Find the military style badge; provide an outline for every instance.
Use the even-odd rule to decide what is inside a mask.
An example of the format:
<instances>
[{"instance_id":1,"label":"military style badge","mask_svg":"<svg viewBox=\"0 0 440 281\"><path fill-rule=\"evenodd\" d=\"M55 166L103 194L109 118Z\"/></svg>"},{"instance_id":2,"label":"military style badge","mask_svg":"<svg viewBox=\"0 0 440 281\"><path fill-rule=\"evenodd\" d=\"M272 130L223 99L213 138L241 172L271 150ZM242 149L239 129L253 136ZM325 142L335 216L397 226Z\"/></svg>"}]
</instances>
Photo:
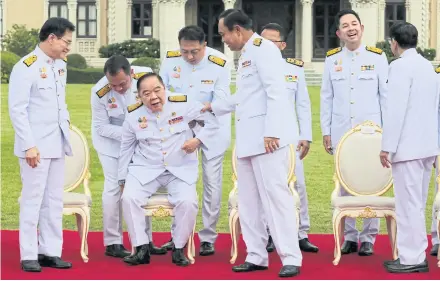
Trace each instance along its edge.
<instances>
[{"instance_id":1,"label":"military style badge","mask_svg":"<svg viewBox=\"0 0 440 281\"><path fill-rule=\"evenodd\" d=\"M179 117L174 118L168 121L169 123L169 125L173 125L179 123L183 121L183 116L179 116Z\"/></svg>"},{"instance_id":2,"label":"military style badge","mask_svg":"<svg viewBox=\"0 0 440 281\"><path fill-rule=\"evenodd\" d=\"M63 76L65 74L65 70L63 69L59 69L58 72L59 72L59 76Z\"/></svg>"},{"instance_id":3,"label":"military style badge","mask_svg":"<svg viewBox=\"0 0 440 281\"><path fill-rule=\"evenodd\" d=\"M242 68L247 67L251 65L251 60L247 60L249 61L244 61L242 64Z\"/></svg>"},{"instance_id":4,"label":"military style badge","mask_svg":"<svg viewBox=\"0 0 440 281\"><path fill-rule=\"evenodd\" d=\"M172 115L173 117L176 116L176 112L172 112Z\"/></svg>"},{"instance_id":5,"label":"military style badge","mask_svg":"<svg viewBox=\"0 0 440 281\"><path fill-rule=\"evenodd\" d=\"M362 65L361 67L361 71L365 71L374 70L374 65Z\"/></svg>"},{"instance_id":6,"label":"military style badge","mask_svg":"<svg viewBox=\"0 0 440 281\"><path fill-rule=\"evenodd\" d=\"M295 75L285 75L285 81L288 82L297 82L297 76Z\"/></svg>"},{"instance_id":7,"label":"military style badge","mask_svg":"<svg viewBox=\"0 0 440 281\"><path fill-rule=\"evenodd\" d=\"M109 107L110 108L116 108L118 107L116 103L115 103L116 101L114 97L110 98L112 99L108 99Z\"/></svg>"},{"instance_id":8,"label":"military style badge","mask_svg":"<svg viewBox=\"0 0 440 281\"><path fill-rule=\"evenodd\" d=\"M204 84L214 84L214 81L212 80L201 80L201 83Z\"/></svg>"},{"instance_id":9,"label":"military style badge","mask_svg":"<svg viewBox=\"0 0 440 281\"><path fill-rule=\"evenodd\" d=\"M334 68L335 72L341 72L343 70L342 65L342 59L338 59L340 60L335 60L334 63L335 67Z\"/></svg>"},{"instance_id":10,"label":"military style badge","mask_svg":"<svg viewBox=\"0 0 440 281\"><path fill-rule=\"evenodd\" d=\"M141 117L140 116L138 120L139 126L141 129L145 129L147 126L147 120L145 116Z\"/></svg>"},{"instance_id":11,"label":"military style badge","mask_svg":"<svg viewBox=\"0 0 440 281\"><path fill-rule=\"evenodd\" d=\"M43 68L40 68L40 77L44 79L47 78L46 68L45 67L41 67Z\"/></svg>"}]
</instances>

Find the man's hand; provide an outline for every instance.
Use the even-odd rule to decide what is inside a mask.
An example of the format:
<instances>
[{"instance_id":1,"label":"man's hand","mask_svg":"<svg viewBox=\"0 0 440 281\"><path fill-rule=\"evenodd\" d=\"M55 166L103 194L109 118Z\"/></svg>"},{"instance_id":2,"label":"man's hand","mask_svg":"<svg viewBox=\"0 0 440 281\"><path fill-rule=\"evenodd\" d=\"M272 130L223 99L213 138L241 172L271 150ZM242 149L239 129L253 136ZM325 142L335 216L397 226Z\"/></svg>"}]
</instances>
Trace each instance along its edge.
<instances>
[{"instance_id":1,"label":"man's hand","mask_svg":"<svg viewBox=\"0 0 440 281\"><path fill-rule=\"evenodd\" d=\"M331 141L331 137L330 135L326 135L324 136L323 137L323 144L326 151L328 153L331 155L333 155L333 150Z\"/></svg>"},{"instance_id":2,"label":"man's hand","mask_svg":"<svg viewBox=\"0 0 440 281\"><path fill-rule=\"evenodd\" d=\"M205 107L200 111L203 113L207 111L210 112L212 112L211 103L204 103Z\"/></svg>"},{"instance_id":3,"label":"man's hand","mask_svg":"<svg viewBox=\"0 0 440 281\"><path fill-rule=\"evenodd\" d=\"M310 145L309 141L305 140L300 140L298 143L297 147L297 151L301 151L300 156L300 160L303 160L308 153L309 149L310 149Z\"/></svg>"},{"instance_id":4,"label":"man's hand","mask_svg":"<svg viewBox=\"0 0 440 281\"><path fill-rule=\"evenodd\" d=\"M188 140L183 144L182 149L183 150L188 154L192 153L193 152L200 146L201 142L198 138L193 138L189 140Z\"/></svg>"},{"instance_id":5,"label":"man's hand","mask_svg":"<svg viewBox=\"0 0 440 281\"><path fill-rule=\"evenodd\" d=\"M391 167L391 163L388 158L389 154L388 152L382 151L380 153L380 160L383 167L389 168Z\"/></svg>"},{"instance_id":6,"label":"man's hand","mask_svg":"<svg viewBox=\"0 0 440 281\"><path fill-rule=\"evenodd\" d=\"M433 163L433 168L436 169L437 156L435 160Z\"/></svg>"},{"instance_id":7,"label":"man's hand","mask_svg":"<svg viewBox=\"0 0 440 281\"><path fill-rule=\"evenodd\" d=\"M279 139L277 138L268 137L264 137L264 141L266 152L267 153L272 153L277 149L279 148Z\"/></svg>"},{"instance_id":8,"label":"man's hand","mask_svg":"<svg viewBox=\"0 0 440 281\"><path fill-rule=\"evenodd\" d=\"M36 148L38 147L32 147L26 151L25 158L26 156L26 161L30 167L31 166L33 168L37 167L37 163L40 163L40 154L38 149Z\"/></svg>"},{"instance_id":9,"label":"man's hand","mask_svg":"<svg viewBox=\"0 0 440 281\"><path fill-rule=\"evenodd\" d=\"M125 180L119 180L118 182L120 189L121 193L121 197L125 186Z\"/></svg>"}]
</instances>

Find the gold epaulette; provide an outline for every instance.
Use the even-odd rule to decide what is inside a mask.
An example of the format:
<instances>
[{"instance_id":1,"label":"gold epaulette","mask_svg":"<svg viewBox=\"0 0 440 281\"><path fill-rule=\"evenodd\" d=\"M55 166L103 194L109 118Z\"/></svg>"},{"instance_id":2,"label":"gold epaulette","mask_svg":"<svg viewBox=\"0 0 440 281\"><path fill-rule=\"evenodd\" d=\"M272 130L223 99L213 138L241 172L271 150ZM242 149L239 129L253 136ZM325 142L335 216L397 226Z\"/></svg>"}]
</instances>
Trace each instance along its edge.
<instances>
[{"instance_id":1,"label":"gold epaulette","mask_svg":"<svg viewBox=\"0 0 440 281\"><path fill-rule=\"evenodd\" d=\"M96 92L96 94L97 94L99 98L101 98L107 94L109 91L110 93L111 88L110 84L106 84L106 85Z\"/></svg>"},{"instance_id":2,"label":"gold epaulette","mask_svg":"<svg viewBox=\"0 0 440 281\"><path fill-rule=\"evenodd\" d=\"M187 95L176 95L174 96L170 96L168 97L168 101L173 102L187 102Z\"/></svg>"},{"instance_id":3,"label":"gold epaulette","mask_svg":"<svg viewBox=\"0 0 440 281\"><path fill-rule=\"evenodd\" d=\"M440 74L440 66L436 68L435 71L437 74Z\"/></svg>"},{"instance_id":4,"label":"gold epaulette","mask_svg":"<svg viewBox=\"0 0 440 281\"><path fill-rule=\"evenodd\" d=\"M149 72L140 72L135 74L134 73L133 77L136 81L137 80L143 76L148 73L151 73Z\"/></svg>"},{"instance_id":5,"label":"gold epaulette","mask_svg":"<svg viewBox=\"0 0 440 281\"><path fill-rule=\"evenodd\" d=\"M383 52L383 50L379 48L375 47L367 46L366 49L368 51L381 55Z\"/></svg>"},{"instance_id":6,"label":"gold epaulette","mask_svg":"<svg viewBox=\"0 0 440 281\"><path fill-rule=\"evenodd\" d=\"M181 52L179 51L169 51L166 53L166 57L169 58L179 57L181 56Z\"/></svg>"},{"instance_id":7,"label":"gold epaulette","mask_svg":"<svg viewBox=\"0 0 440 281\"><path fill-rule=\"evenodd\" d=\"M36 55L32 55L32 56L27 57L29 58L24 59L23 63L28 67L29 67L37 60L37 56Z\"/></svg>"},{"instance_id":8,"label":"gold epaulette","mask_svg":"<svg viewBox=\"0 0 440 281\"><path fill-rule=\"evenodd\" d=\"M211 55L209 55L208 58L209 61L213 62L213 63L222 67L224 67L226 63L226 60L222 59L222 58Z\"/></svg>"},{"instance_id":9,"label":"gold epaulette","mask_svg":"<svg viewBox=\"0 0 440 281\"><path fill-rule=\"evenodd\" d=\"M331 50L327 51L326 56L327 57L329 57L342 51L342 48L340 47L336 48L335 48Z\"/></svg>"},{"instance_id":10,"label":"gold epaulette","mask_svg":"<svg viewBox=\"0 0 440 281\"><path fill-rule=\"evenodd\" d=\"M134 104L128 106L127 109L129 113L141 107L143 104L142 102L138 102Z\"/></svg>"},{"instance_id":11,"label":"gold epaulette","mask_svg":"<svg viewBox=\"0 0 440 281\"><path fill-rule=\"evenodd\" d=\"M287 58L286 61L288 63L295 65L299 67L303 67L304 66L304 62L302 60L291 58Z\"/></svg>"},{"instance_id":12,"label":"gold epaulette","mask_svg":"<svg viewBox=\"0 0 440 281\"><path fill-rule=\"evenodd\" d=\"M66 56L63 60L63 61L67 63L67 58Z\"/></svg>"},{"instance_id":13,"label":"gold epaulette","mask_svg":"<svg viewBox=\"0 0 440 281\"><path fill-rule=\"evenodd\" d=\"M258 46L260 46L262 42L262 39L260 38L255 38L253 42L253 45Z\"/></svg>"}]
</instances>

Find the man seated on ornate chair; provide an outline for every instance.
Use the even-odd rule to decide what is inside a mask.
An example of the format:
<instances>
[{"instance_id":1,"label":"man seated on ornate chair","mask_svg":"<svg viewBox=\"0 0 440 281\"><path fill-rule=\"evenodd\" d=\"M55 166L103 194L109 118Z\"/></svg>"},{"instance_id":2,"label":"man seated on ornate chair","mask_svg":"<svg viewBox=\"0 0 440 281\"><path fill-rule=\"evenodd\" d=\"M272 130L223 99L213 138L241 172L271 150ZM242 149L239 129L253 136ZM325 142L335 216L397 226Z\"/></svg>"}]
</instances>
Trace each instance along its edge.
<instances>
[{"instance_id":1,"label":"man seated on ornate chair","mask_svg":"<svg viewBox=\"0 0 440 281\"><path fill-rule=\"evenodd\" d=\"M129 106L128 115L123 125L122 141L118 166L118 177L120 186L124 189L122 197L122 205L124 218L126 222L132 246L135 247L135 252L130 256L124 258L124 262L132 265L149 264L150 258L148 235L144 232L146 225L142 206L146 204L148 199L161 187L166 187L169 195L169 201L174 207L175 222L176 226L173 238L174 244L172 255L172 262L179 266L186 266L190 264L184 253L183 249L194 228L198 209L198 200L196 190L196 184L198 177L198 159L195 151L208 139L214 137L220 126L212 113L200 113L204 106L201 102L187 102L187 95L167 95L162 78L154 73L149 73L139 78L137 85L138 93L142 102ZM192 120L197 120L204 125L194 138L188 124Z\"/></svg>"}]
</instances>

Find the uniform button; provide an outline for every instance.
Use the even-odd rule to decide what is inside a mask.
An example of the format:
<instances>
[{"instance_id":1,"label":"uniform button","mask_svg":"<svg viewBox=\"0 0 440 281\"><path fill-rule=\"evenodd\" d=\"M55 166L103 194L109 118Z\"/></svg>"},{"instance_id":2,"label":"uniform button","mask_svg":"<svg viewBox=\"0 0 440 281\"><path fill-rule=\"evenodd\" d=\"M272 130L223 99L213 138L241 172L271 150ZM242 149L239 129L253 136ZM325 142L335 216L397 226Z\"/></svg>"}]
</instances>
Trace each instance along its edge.
<instances>
[{"instance_id":1,"label":"uniform button","mask_svg":"<svg viewBox=\"0 0 440 281\"><path fill-rule=\"evenodd\" d=\"M240 119L237 119L237 121L240 121Z\"/></svg>"},{"instance_id":2,"label":"uniform button","mask_svg":"<svg viewBox=\"0 0 440 281\"><path fill-rule=\"evenodd\" d=\"M166 139L162 138L161 141L162 142Z\"/></svg>"},{"instance_id":3,"label":"uniform button","mask_svg":"<svg viewBox=\"0 0 440 281\"><path fill-rule=\"evenodd\" d=\"M354 75L354 73L351 73L351 75Z\"/></svg>"},{"instance_id":4,"label":"uniform button","mask_svg":"<svg viewBox=\"0 0 440 281\"><path fill-rule=\"evenodd\" d=\"M158 120L160 117L160 115L157 115Z\"/></svg>"},{"instance_id":5,"label":"uniform button","mask_svg":"<svg viewBox=\"0 0 440 281\"><path fill-rule=\"evenodd\" d=\"M164 163L165 166L167 166L167 163Z\"/></svg>"},{"instance_id":6,"label":"uniform button","mask_svg":"<svg viewBox=\"0 0 440 281\"><path fill-rule=\"evenodd\" d=\"M191 88L194 86L192 85L188 86Z\"/></svg>"},{"instance_id":7,"label":"uniform button","mask_svg":"<svg viewBox=\"0 0 440 281\"><path fill-rule=\"evenodd\" d=\"M351 87L351 90L354 90L354 87Z\"/></svg>"},{"instance_id":8,"label":"uniform button","mask_svg":"<svg viewBox=\"0 0 440 281\"><path fill-rule=\"evenodd\" d=\"M163 155L166 155L167 152L165 151L163 151Z\"/></svg>"},{"instance_id":9,"label":"uniform button","mask_svg":"<svg viewBox=\"0 0 440 281\"><path fill-rule=\"evenodd\" d=\"M352 104L354 104L354 101L349 102Z\"/></svg>"},{"instance_id":10,"label":"uniform button","mask_svg":"<svg viewBox=\"0 0 440 281\"><path fill-rule=\"evenodd\" d=\"M163 128L160 128L160 131L163 131Z\"/></svg>"},{"instance_id":11,"label":"uniform button","mask_svg":"<svg viewBox=\"0 0 440 281\"><path fill-rule=\"evenodd\" d=\"M355 116L351 116L351 119L355 118L353 117Z\"/></svg>"}]
</instances>

